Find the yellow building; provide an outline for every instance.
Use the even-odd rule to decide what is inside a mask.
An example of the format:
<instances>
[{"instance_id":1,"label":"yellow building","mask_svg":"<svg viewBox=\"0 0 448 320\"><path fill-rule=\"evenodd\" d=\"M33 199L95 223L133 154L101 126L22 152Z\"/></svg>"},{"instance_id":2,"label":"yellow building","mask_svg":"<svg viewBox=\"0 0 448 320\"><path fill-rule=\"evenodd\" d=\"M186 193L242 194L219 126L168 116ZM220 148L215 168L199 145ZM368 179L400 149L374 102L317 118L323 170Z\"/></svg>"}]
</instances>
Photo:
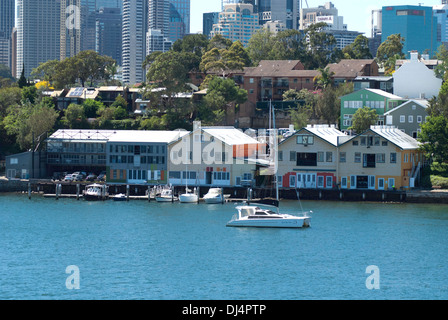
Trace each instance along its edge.
<instances>
[{"instance_id":1,"label":"yellow building","mask_svg":"<svg viewBox=\"0 0 448 320\"><path fill-rule=\"evenodd\" d=\"M338 150L339 163L338 170L338 182L341 189L360 189L383 190L406 189L414 187L415 180L422 165L423 159L423 155L419 150L419 142L395 127L389 126L371 126L371 128L360 134L339 145Z\"/></svg>"}]
</instances>

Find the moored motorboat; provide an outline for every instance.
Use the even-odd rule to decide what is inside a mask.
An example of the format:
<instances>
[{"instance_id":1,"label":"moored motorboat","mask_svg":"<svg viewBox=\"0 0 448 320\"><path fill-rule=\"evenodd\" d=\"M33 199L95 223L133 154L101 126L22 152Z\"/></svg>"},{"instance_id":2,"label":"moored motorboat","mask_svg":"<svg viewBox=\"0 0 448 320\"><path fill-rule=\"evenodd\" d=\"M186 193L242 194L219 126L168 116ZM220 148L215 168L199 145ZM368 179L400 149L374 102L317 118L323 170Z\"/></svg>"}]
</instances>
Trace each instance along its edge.
<instances>
[{"instance_id":1,"label":"moored motorboat","mask_svg":"<svg viewBox=\"0 0 448 320\"><path fill-rule=\"evenodd\" d=\"M84 191L83 192L83 198L86 200L103 200L108 196L107 191L107 187L106 185L98 184L90 184L92 185L87 185Z\"/></svg>"},{"instance_id":2,"label":"moored motorboat","mask_svg":"<svg viewBox=\"0 0 448 320\"><path fill-rule=\"evenodd\" d=\"M163 189L160 193L156 194L155 198L157 202L171 202L176 201L179 199L175 196L174 195L172 189Z\"/></svg>"},{"instance_id":3,"label":"moored motorboat","mask_svg":"<svg viewBox=\"0 0 448 320\"><path fill-rule=\"evenodd\" d=\"M118 193L120 194L117 194L113 196L112 195L112 200L117 201L126 201L127 199L126 195L122 193Z\"/></svg>"},{"instance_id":4,"label":"moored motorboat","mask_svg":"<svg viewBox=\"0 0 448 320\"><path fill-rule=\"evenodd\" d=\"M310 227L310 222L311 218L307 213L302 216L298 216L287 214L283 214L272 211L268 209L263 209L256 206L246 205L246 206L237 206L238 213L234 215L232 219L228 222L226 226L231 227L258 227L281 228L295 228Z\"/></svg>"},{"instance_id":5,"label":"moored motorboat","mask_svg":"<svg viewBox=\"0 0 448 320\"><path fill-rule=\"evenodd\" d=\"M225 201L224 195L221 188L210 188L208 192L203 198L205 203L213 204L218 203L224 203Z\"/></svg>"}]
</instances>

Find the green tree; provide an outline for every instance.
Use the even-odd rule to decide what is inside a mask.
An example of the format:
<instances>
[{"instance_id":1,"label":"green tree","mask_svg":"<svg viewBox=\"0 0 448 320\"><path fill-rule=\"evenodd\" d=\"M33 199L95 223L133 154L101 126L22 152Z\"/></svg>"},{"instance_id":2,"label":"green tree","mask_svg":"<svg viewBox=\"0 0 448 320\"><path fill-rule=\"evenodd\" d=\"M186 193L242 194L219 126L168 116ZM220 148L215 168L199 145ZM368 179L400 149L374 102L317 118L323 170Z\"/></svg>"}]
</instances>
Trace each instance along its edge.
<instances>
[{"instance_id":1,"label":"green tree","mask_svg":"<svg viewBox=\"0 0 448 320\"><path fill-rule=\"evenodd\" d=\"M437 116L430 116L426 122L422 124L421 129L419 136L419 141L422 142L420 149L425 152L428 158L432 156L435 161L440 162L447 162L448 156L448 119L444 116L441 115Z\"/></svg>"},{"instance_id":2,"label":"green tree","mask_svg":"<svg viewBox=\"0 0 448 320\"><path fill-rule=\"evenodd\" d=\"M439 116L443 116L448 118L448 82L444 82L441 87L441 88L437 97L434 97L429 100L427 111L430 116L434 116L435 117Z\"/></svg>"},{"instance_id":3,"label":"green tree","mask_svg":"<svg viewBox=\"0 0 448 320\"><path fill-rule=\"evenodd\" d=\"M321 30L325 27L327 23L317 23L309 26L305 31L305 35L303 39L303 45L306 49L301 59L306 69L312 69L325 68L330 63L337 61L343 55L336 46L336 40L334 36Z\"/></svg>"},{"instance_id":4,"label":"green tree","mask_svg":"<svg viewBox=\"0 0 448 320\"><path fill-rule=\"evenodd\" d=\"M204 105L201 106L200 111L200 119L209 124L219 124L223 122L226 114L232 111L232 106L238 105L247 101L247 91L236 86L236 85L233 79L227 79L216 77L210 81L206 96L204 98Z\"/></svg>"},{"instance_id":5,"label":"green tree","mask_svg":"<svg viewBox=\"0 0 448 320\"><path fill-rule=\"evenodd\" d=\"M274 34L267 29L264 28L253 34L249 41L247 48L248 54L251 60L253 65L257 65L262 60L274 60L274 55L272 54L272 50L275 45L276 40Z\"/></svg>"},{"instance_id":6,"label":"green tree","mask_svg":"<svg viewBox=\"0 0 448 320\"><path fill-rule=\"evenodd\" d=\"M319 68L318 70L320 74L314 78L314 80L319 88L324 89L328 87L333 85L333 80L334 72L331 72L329 67L325 67L327 68Z\"/></svg>"},{"instance_id":7,"label":"green tree","mask_svg":"<svg viewBox=\"0 0 448 320\"><path fill-rule=\"evenodd\" d=\"M358 35L355 39L353 43L345 47L342 51L345 60L346 59L372 59L372 55L369 48L368 42L369 42L368 38L363 35Z\"/></svg>"},{"instance_id":8,"label":"green tree","mask_svg":"<svg viewBox=\"0 0 448 320\"><path fill-rule=\"evenodd\" d=\"M223 49L213 48L205 53L202 57L202 60L200 64L200 68L204 73L211 72L215 72L220 74L225 78L231 70L243 70L245 66L249 65L250 61L249 57L246 51L240 41L236 41L227 49Z\"/></svg>"},{"instance_id":9,"label":"green tree","mask_svg":"<svg viewBox=\"0 0 448 320\"><path fill-rule=\"evenodd\" d=\"M95 100L91 99L87 99L83 101L82 105L85 117L88 118L95 118L97 114L98 110L104 106L102 102Z\"/></svg>"},{"instance_id":10,"label":"green tree","mask_svg":"<svg viewBox=\"0 0 448 320\"><path fill-rule=\"evenodd\" d=\"M64 121L65 120L69 128L73 129L74 128L84 128L86 125L86 115L85 115L83 106L78 104L72 103L67 108L65 111Z\"/></svg>"},{"instance_id":11,"label":"green tree","mask_svg":"<svg viewBox=\"0 0 448 320\"><path fill-rule=\"evenodd\" d=\"M350 130L354 130L356 133L360 133L365 131L370 128L370 126L375 124L378 119L378 116L375 110L376 109L371 109L368 107L365 107L358 109L353 116L353 120L352 125L349 129Z\"/></svg>"},{"instance_id":12,"label":"green tree","mask_svg":"<svg viewBox=\"0 0 448 320\"><path fill-rule=\"evenodd\" d=\"M25 76L25 65L23 64L21 75L18 81L18 86L21 88L26 87L28 84L27 80Z\"/></svg>"},{"instance_id":13,"label":"green tree","mask_svg":"<svg viewBox=\"0 0 448 320\"><path fill-rule=\"evenodd\" d=\"M377 51L376 58L379 64L384 64L388 59L393 58L397 56L404 59L404 53L402 52L403 48L403 44L405 40L400 34L393 34L388 36L386 40L379 46Z\"/></svg>"},{"instance_id":14,"label":"green tree","mask_svg":"<svg viewBox=\"0 0 448 320\"><path fill-rule=\"evenodd\" d=\"M116 63L116 61L110 57L106 56L102 56L98 53L92 50L80 51L73 59L77 70L77 77L81 82L81 83L84 88L85 82L90 81L90 86L93 86L94 81L105 79L106 80L110 78L109 72L112 65Z\"/></svg>"},{"instance_id":15,"label":"green tree","mask_svg":"<svg viewBox=\"0 0 448 320\"><path fill-rule=\"evenodd\" d=\"M448 68L448 50L445 45L440 45L436 53L436 56L437 60L441 61L434 69L435 75L439 78L445 80L446 80Z\"/></svg>"}]
</instances>

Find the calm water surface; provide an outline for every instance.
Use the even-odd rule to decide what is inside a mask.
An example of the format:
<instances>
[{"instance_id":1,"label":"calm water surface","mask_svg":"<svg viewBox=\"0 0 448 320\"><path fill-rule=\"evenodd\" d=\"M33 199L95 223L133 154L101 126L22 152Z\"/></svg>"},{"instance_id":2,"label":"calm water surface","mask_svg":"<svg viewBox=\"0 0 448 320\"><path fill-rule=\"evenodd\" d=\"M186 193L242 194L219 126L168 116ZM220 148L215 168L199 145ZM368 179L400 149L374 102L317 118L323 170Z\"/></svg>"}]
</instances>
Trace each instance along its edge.
<instances>
[{"instance_id":1,"label":"calm water surface","mask_svg":"<svg viewBox=\"0 0 448 320\"><path fill-rule=\"evenodd\" d=\"M307 229L258 229L229 228L224 225L236 211L233 203L221 205L165 203L141 201L119 202L89 202L70 199L46 199L36 195L30 201L26 195L0 194L0 299L243 299L448 299L448 241L448 205L434 205L362 203L303 201L304 210L313 210L312 227ZM66 286L66 266L77 265L80 273L80 290L69 290ZM376 265L380 273L380 288L375 291L366 288L366 267ZM284 212L292 213L300 207L296 201L281 203Z\"/></svg>"}]
</instances>

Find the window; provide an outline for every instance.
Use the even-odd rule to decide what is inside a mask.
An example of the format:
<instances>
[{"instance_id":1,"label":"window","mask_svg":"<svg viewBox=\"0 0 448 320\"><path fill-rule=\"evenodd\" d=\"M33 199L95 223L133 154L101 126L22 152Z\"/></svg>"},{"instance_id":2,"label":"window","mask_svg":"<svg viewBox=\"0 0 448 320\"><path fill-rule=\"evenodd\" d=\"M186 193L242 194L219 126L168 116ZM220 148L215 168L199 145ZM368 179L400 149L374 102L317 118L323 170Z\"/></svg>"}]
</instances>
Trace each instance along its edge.
<instances>
[{"instance_id":1,"label":"window","mask_svg":"<svg viewBox=\"0 0 448 320\"><path fill-rule=\"evenodd\" d=\"M423 116L419 115L417 117L417 123L422 123L422 117Z\"/></svg>"},{"instance_id":2,"label":"window","mask_svg":"<svg viewBox=\"0 0 448 320\"><path fill-rule=\"evenodd\" d=\"M405 123L405 116L404 115L400 115L400 123Z\"/></svg>"},{"instance_id":3,"label":"window","mask_svg":"<svg viewBox=\"0 0 448 320\"><path fill-rule=\"evenodd\" d=\"M283 151L278 151L278 161L283 161Z\"/></svg>"},{"instance_id":4,"label":"window","mask_svg":"<svg viewBox=\"0 0 448 320\"><path fill-rule=\"evenodd\" d=\"M317 155L317 162L324 162L324 152L318 152Z\"/></svg>"},{"instance_id":5,"label":"window","mask_svg":"<svg viewBox=\"0 0 448 320\"><path fill-rule=\"evenodd\" d=\"M326 188L332 188L333 186L333 177L331 176L327 176L326 179Z\"/></svg>"},{"instance_id":6,"label":"window","mask_svg":"<svg viewBox=\"0 0 448 320\"><path fill-rule=\"evenodd\" d=\"M18 164L18 158L10 158L10 162L11 166L13 164Z\"/></svg>"},{"instance_id":7,"label":"window","mask_svg":"<svg viewBox=\"0 0 448 320\"><path fill-rule=\"evenodd\" d=\"M326 162L332 162L332 152L326 152Z\"/></svg>"},{"instance_id":8,"label":"window","mask_svg":"<svg viewBox=\"0 0 448 320\"><path fill-rule=\"evenodd\" d=\"M363 168L375 168L376 166L376 155L374 154L363 154Z\"/></svg>"},{"instance_id":9,"label":"window","mask_svg":"<svg viewBox=\"0 0 448 320\"><path fill-rule=\"evenodd\" d=\"M340 152L340 161L341 163L345 163L346 161L346 152Z\"/></svg>"},{"instance_id":10,"label":"window","mask_svg":"<svg viewBox=\"0 0 448 320\"><path fill-rule=\"evenodd\" d=\"M375 176L369 176L368 179L368 188L371 189L375 189Z\"/></svg>"},{"instance_id":11,"label":"window","mask_svg":"<svg viewBox=\"0 0 448 320\"><path fill-rule=\"evenodd\" d=\"M384 178L379 178L378 181L378 189L383 190L384 190Z\"/></svg>"},{"instance_id":12,"label":"window","mask_svg":"<svg viewBox=\"0 0 448 320\"><path fill-rule=\"evenodd\" d=\"M318 176L317 181L317 187L319 188L323 188L324 186L324 177L322 176Z\"/></svg>"},{"instance_id":13,"label":"window","mask_svg":"<svg viewBox=\"0 0 448 320\"><path fill-rule=\"evenodd\" d=\"M413 123L413 115L409 115L408 117L408 121L409 123Z\"/></svg>"},{"instance_id":14,"label":"window","mask_svg":"<svg viewBox=\"0 0 448 320\"><path fill-rule=\"evenodd\" d=\"M360 152L356 152L354 156L354 162L356 163L360 163L361 161L361 154Z\"/></svg>"},{"instance_id":15,"label":"window","mask_svg":"<svg viewBox=\"0 0 448 320\"><path fill-rule=\"evenodd\" d=\"M296 140L297 144L301 144L306 145L315 143L314 142L314 137L311 135L298 135Z\"/></svg>"},{"instance_id":16,"label":"window","mask_svg":"<svg viewBox=\"0 0 448 320\"><path fill-rule=\"evenodd\" d=\"M385 163L385 155L384 153L380 153L375 156L377 156L376 161L378 163Z\"/></svg>"},{"instance_id":17,"label":"window","mask_svg":"<svg viewBox=\"0 0 448 320\"><path fill-rule=\"evenodd\" d=\"M397 154L395 153L391 153L390 156L390 163L396 163L397 159Z\"/></svg>"},{"instance_id":18,"label":"window","mask_svg":"<svg viewBox=\"0 0 448 320\"><path fill-rule=\"evenodd\" d=\"M317 166L317 153L297 153L297 158L296 165L299 166Z\"/></svg>"},{"instance_id":19,"label":"window","mask_svg":"<svg viewBox=\"0 0 448 320\"><path fill-rule=\"evenodd\" d=\"M341 188L347 188L347 177L342 177L341 180Z\"/></svg>"},{"instance_id":20,"label":"window","mask_svg":"<svg viewBox=\"0 0 448 320\"><path fill-rule=\"evenodd\" d=\"M352 189L356 189L356 176L350 176L350 188Z\"/></svg>"},{"instance_id":21,"label":"window","mask_svg":"<svg viewBox=\"0 0 448 320\"><path fill-rule=\"evenodd\" d=\"M359 141L355 140L352 142L353 147L354 146L358 146L359 145Z\"/></svg>"},{"instance_id":22,"label":"window","mask_svg":"<svg viewBox=\"0 0 448 320\"><path fill-rule=\"evenodd\" d=\"M294 151L290 151L290 161L296 161L296 152Z\"/></svg>"},{"instance_id":23,"label":"window","mask_svg":"<svg viewBox=\"0 0 448 320\"><path fill-rule=\"evenodd\" d=\"M361 137L360 140L361 141L360 145L362 146L366 146L366 137L364 136L365 137Z\"/></svg>"}]
</instances>

